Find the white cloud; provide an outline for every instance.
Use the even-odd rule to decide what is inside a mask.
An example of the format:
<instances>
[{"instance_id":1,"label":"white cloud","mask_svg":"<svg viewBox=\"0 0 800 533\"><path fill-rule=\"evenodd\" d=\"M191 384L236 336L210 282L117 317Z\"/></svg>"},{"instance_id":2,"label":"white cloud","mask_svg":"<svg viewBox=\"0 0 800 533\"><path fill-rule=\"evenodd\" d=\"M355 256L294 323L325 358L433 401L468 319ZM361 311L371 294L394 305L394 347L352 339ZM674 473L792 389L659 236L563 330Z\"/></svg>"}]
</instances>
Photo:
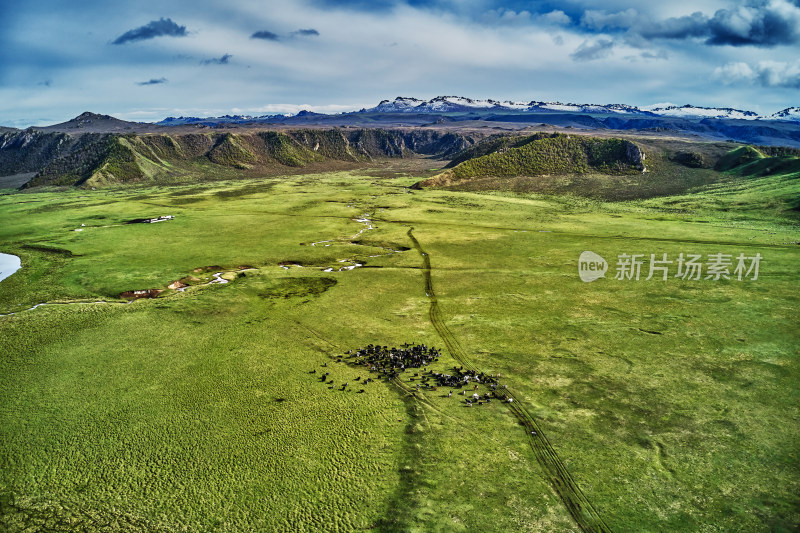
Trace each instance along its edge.
<instances>
[{"instance_id":1,"label":"white cloud","mask_svg":"<svg viewBox=\"0 0 800 533\"><path fill-rule=\"evenodd\" d=\"M554 10L539 16L537 19L548 24L565 26L571 23L570 17L564 12L560 10Z\"/></svg>"},{"instance_id":2,"label":"white cloud","mask_svg":"<svg viewBox=\"0 0 800 533\"><path fill-rule=\"evenodd\" d=\"M756 77L756 74L747 63L741 62L733 62L727 64L722 67L717 67L713 73L714 78L727 83L731 83L739 81L754 81Z\"/></svg>"},{"instance_id":3,"label":"white cloud","mask_svg":"<svg viewBox=\"0 0 800 533\"><path fill-rule=\"evenodd\" d=\"M800 89L800 59L793 62L768 61L760 61L754 68L743 62L733 62L717 68L713 71L713 77L726 84L746 83L757 84L769 88L781 88Z\"/></svg>"}]
</instances>

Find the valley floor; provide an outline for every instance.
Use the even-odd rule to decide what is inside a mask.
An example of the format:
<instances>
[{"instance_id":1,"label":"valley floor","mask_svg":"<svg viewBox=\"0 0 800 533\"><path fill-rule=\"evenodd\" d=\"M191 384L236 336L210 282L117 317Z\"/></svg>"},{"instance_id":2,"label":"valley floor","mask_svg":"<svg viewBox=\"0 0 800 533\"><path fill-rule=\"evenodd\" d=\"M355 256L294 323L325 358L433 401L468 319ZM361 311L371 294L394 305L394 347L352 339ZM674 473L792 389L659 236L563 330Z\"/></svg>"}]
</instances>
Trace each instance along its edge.
<instances>
[{"instance_id":1,"label":"valley floor","mask_svg":"<svg viewBox=\"0 0 800 533\"><path fill-rule=\"evenodd\" d=\"M530 193L408 190L419 177L397 176L383 169L163 187L35 191L0 195L0 251L21 256L23 268L0 285L0 356L0 529L188 531L580 531L792 531L800 527L800 427L799 297L797 293L800 225L762 199L797 190L797 181L774 177L714 187L678 196L615 203ZM336 362L336 356L369 344L399 346L409 341L441 348L437 372L465 365L499 376L517 404L499 401L468 408L457 391L417 389L412 371L401 375L400 384L379 380L365 368ZM718 253L731 255L730 280L676 278L679 255L700 255L705 263ZM608 260L606 277L586 284L579 278L578 257L587 249ZM615 279L622 254L643 256L640 279ZM762 257L758 277L733 273L738 255ZM158 297L124 304L121 292L164 288ZM651 255L672 260L666 281L659 270L648 280ZM175 218L151 225L123 222L165 215ZM318 378L329 371L333 389ZM39 302L64 303L27 310ZM166 288L181 279L186 290Z\"/></svg>"}]
</instances>

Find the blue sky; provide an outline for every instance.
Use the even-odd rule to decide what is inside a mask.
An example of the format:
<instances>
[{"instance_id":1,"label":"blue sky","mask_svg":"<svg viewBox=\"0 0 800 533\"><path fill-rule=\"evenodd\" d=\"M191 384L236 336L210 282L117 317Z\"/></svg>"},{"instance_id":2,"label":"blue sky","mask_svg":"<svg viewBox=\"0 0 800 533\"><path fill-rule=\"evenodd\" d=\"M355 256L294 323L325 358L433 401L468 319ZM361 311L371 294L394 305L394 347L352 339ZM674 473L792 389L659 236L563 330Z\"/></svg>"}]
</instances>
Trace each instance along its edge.
<instances>
[{"instance_id":1,"label":"blue sky","mask_svg":"<svg viewBox=\"0 0 800 533\"><path fill-rule=\"evenodd\" d=\"M375 106L379 100L401 95L422 98L450 95L523 101L537 100L582 103L623 103L642 106L664 102L748 109L767 114L800 103L800 0L673 0L663 5L617 0L522 1L518 0L342 0L116 1L31 0L5 3L0 20L0 125L22 127L60 122L88 110L131 120L152 121L179 115L261 114L305 109L332 112Z\"/></svg>"}]
</instances>

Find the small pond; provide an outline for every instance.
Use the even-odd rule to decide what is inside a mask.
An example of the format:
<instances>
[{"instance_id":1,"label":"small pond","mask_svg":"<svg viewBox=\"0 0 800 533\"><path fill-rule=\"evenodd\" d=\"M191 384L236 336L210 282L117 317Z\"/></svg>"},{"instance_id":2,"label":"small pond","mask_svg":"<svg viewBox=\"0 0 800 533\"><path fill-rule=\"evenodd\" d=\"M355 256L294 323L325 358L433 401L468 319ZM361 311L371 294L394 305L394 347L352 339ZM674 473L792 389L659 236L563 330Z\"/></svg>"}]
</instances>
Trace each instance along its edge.
<instances>
[{"instance_id":1,"label":"small pond","mask_svg":"<svg viewBox=\"0 0 800 533\"><path fill-rule=\"evenodd\" d=\"M19 257L13 255L0 253L0 281L1 281L15 273L21 266L21 261Z\"/></svg>"}]
</instances>

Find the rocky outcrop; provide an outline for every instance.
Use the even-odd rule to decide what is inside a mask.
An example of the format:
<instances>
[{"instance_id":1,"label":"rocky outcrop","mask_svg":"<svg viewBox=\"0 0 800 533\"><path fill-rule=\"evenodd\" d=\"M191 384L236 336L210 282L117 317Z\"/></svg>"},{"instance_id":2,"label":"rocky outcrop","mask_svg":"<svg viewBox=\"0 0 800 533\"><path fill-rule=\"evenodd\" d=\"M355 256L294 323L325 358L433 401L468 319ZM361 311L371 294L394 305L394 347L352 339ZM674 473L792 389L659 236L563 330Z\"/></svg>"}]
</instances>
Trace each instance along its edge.
<instances>
[{"instance_id":1,"label":"rocky outcrop","mask_svg":"<svg viewBox=\"0 0 800 533\"><path fill-rule=\"evenodd\" d=\"M638 145L628 140L622 140L625 152L624 162L626 162L638 169L644 171L645 169L644 163L647 155L642 151Z\"/></svg>"}]
</instances>

